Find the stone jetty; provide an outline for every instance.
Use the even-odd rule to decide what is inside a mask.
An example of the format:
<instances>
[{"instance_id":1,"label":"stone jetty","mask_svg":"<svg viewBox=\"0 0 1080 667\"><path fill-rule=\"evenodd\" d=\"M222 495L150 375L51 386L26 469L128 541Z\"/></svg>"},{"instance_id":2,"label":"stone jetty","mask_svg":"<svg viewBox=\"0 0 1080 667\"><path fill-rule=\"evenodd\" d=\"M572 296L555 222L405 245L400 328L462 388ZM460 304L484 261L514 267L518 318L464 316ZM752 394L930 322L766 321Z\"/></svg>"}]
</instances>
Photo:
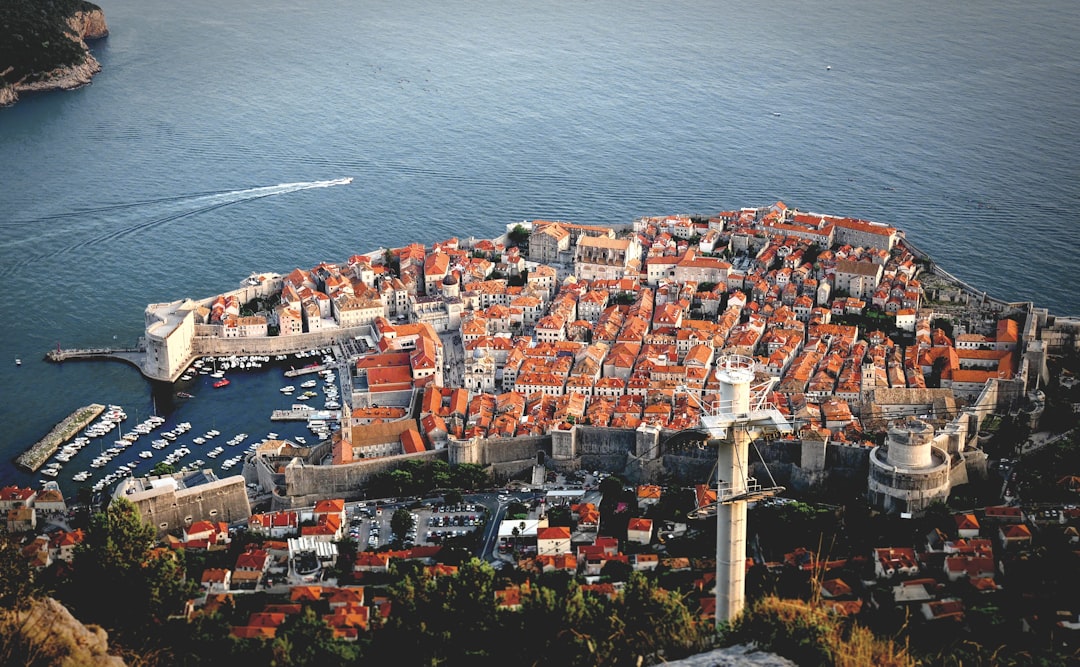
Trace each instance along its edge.
<instances>
[{"instance_id":1,"label":"stone jetty","mask_svg":"<svg viewBox=\"0 0 1080 667\"><path fill-rule=\"evenodd\" d=\"M55 426L49 433L16 459L17 465L31 472L36 472L45 462L49 457L53 455L61 444L74 437L82 429L99 416L105 409L104 405L92 404L78 409Z\"/></svg>"}]
</instances>

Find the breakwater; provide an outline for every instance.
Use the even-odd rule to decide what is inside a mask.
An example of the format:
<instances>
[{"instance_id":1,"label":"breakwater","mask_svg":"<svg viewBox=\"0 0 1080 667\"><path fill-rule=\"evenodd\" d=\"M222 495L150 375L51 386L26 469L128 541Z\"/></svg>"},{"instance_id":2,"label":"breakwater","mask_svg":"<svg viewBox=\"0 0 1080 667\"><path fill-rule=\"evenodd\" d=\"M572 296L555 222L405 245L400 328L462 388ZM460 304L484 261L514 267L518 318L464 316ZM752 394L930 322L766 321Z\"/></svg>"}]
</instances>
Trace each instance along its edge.
<instances>
[{"instance_id":1,"label":"breakwater","mask_svg":"<svg viewBox=\"0 0 1080 667\"><path fill-rule=\"evenodd\" d=\"M83 428L89 424L104 411L105 405L92 404L78 409L59 423L44 437L35 443L25 452L16 459L17 465L31 472L36 472L61 444L72 438Z\"/></svg>"}]
</instances>

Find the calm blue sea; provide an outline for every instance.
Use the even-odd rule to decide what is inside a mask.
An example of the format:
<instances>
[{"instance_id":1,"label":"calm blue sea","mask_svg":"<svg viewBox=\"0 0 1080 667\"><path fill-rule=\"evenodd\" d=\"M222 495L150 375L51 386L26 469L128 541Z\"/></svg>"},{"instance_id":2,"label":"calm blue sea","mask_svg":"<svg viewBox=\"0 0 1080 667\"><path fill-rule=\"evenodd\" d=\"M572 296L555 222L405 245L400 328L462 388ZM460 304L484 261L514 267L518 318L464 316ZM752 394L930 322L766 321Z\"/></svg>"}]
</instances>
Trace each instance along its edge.
<instances>
[{"instance_id":1,"label":"calm blue sea","mask_svg":"<svg viewBox=\"0 0 1080 667\"><path fill-rule=\"evenodd\" d=\"M0 114L0 455L0 483L35 481L6 462L76 407L92 402L119 403L140 419L153 410L225 433L292 432L270 425L268 413L283 402L278 371L237 377L225 391L194 386L195 398L178 406L153 399L150 385L131 368L113 363L46 364L41 357L50 347L132 344L141 332L146 303L221 292L256 270L288 271L390 244L499 233L507 222L542 217L597 224L624 223L641 214L702 213L781 200L800 208L896 223L955 274L1003 298L1032 299L1058 313L1080 313L1076 236L1080 194L1080 49L1080 4L1066 0L943 2L773 0L759 3L626 0L519 2L362 0L191 2L101 0L112 35L92 46L104 69L91 86L72 92L30 96ZM66 482L86 461L75 461L59 479ZM352 185L313 187L349 175Z\"/></svg>"}]
</instances>

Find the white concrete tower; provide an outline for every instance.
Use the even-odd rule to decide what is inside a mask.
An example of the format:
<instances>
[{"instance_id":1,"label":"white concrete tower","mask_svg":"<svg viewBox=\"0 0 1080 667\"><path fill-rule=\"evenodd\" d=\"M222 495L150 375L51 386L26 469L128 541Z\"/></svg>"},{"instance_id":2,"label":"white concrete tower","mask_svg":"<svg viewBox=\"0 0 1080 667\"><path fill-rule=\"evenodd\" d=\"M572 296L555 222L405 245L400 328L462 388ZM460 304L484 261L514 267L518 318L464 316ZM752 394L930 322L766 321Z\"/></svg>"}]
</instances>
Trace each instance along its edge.
<instances>
[{"instance_id":1,"label":"white concrete tower","mask_svg":"<svg viewBox=\"0 0 1080 667\"><path fill-rule=\"evenodd\" d=\"M717 472L720 485L730 484L730 501L724 503L718 491L717 526L716 593L716 619L724 621L731 621L743 610L745 603L746 535L747 501L734 499L747 494L750 434L736 422L729 433L730 447L719 446ZM726 357L717 371L720 387L721 411L735 415L748 415L750 408L750 384L754 377L752 367L734 363L733 357Z\"/></svg>"},{"instance_id":2,"label":"white concrete tower","mask_svg":"<svg viewBox=\"0 0 1080 667\"><path fill-rule=\"evenodd\" d=\"M718 360L716 373L719 384L720 402L715 407L715 413L702 415L702 425L714 440L725 440L718 445L716 604L716 618L718 622L731 621L741 613L745 604L746 522L748 501L770 496L783 489L773 486L763 488L749 474L749 449L752 439L765 432L790 432L791 428L783 416L766 401L771 380L752 388L751 384L755 377L753 358L731 355Z\"/></svg>"}]
</instances>

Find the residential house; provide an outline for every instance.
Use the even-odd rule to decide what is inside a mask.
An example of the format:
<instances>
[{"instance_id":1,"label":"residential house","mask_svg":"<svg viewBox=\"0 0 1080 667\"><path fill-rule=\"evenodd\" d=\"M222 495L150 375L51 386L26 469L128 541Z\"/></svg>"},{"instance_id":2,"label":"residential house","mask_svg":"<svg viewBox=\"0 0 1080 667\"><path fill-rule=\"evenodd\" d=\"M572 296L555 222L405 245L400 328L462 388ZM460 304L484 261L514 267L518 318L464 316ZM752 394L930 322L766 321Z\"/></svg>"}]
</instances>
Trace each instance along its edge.
<instances>
[{"instance_id":1,"label":"residential house","mask_svg":"<svg viewBox=\"0 0 1080 667\"><path fill-rule=\"evenodd\" d=\"M636 517L629 520L627 528L627 541L641 544L649 544L652 538L653 522L651 519L637 518Z\"/></svg>"},{"instance_id":2,"label":"residential house","mask_svg":"<svg viewBox=\"0 0 1080 667\"><path fill-rule=\"evenodd\" d=\"M919 571L919 564L914 549L909 547L890 547L874 549L875 572L878 579L891 578L898 574L907 576L916 575Z\"/></svg>"},{"instance_id":3,"label":"residential house","mask_svg":"<svg viewBox=\"0 0 1080 667\"><path fill-rule=\"evenodd\" d=\"M561 526L538 528L536 535L538 556L565 554L571 553L571 533L569 527Z\"/></svg>"},{"instance_id":4,"label":"residential house","mask_svg":"<svg viewBox=\"0 0 1080 667\"><path fill-rule=\"evenodd\" d=\"M201 588L209 593L227 593L230 589L232 571L222 568L208 568L203 571L200 582Z\"/></svg>"}]
</instances>

